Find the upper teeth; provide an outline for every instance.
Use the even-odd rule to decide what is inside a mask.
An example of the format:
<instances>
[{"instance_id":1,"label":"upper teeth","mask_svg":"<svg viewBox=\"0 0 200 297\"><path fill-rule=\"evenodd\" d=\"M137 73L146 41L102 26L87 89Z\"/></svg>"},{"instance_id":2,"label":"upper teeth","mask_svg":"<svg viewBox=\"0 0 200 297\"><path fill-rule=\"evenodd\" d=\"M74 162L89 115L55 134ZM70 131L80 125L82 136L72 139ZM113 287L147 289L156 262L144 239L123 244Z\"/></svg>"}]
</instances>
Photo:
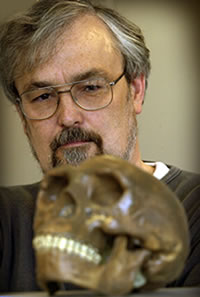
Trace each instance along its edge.
<instances>
[{"instance_id":1,"label":"upper teeth","mask_svg":"<svg viewBox=\"0 0 200 297\"><path fill-rule=\"evenodd\" d=\"M59 236L45 235L41 235L36 237L33 239L33 245L36 250L41 249L52 249L56 248L61 251L75 254L86 260L87 260L96 264L99 264L102 258L98 251L92 247L74 240L73 239Z\"/></svg>"}]
</instances>

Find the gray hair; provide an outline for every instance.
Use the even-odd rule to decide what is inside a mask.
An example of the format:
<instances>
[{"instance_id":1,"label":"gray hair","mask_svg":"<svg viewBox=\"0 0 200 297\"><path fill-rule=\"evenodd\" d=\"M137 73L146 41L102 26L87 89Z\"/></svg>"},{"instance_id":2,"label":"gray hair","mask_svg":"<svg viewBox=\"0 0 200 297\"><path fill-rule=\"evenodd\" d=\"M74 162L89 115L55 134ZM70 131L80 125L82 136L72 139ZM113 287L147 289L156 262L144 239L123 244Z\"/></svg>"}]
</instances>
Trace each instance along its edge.
<instances>
[{"instance_id":1,"label":"gray hair","mask_svg":"<svg viewBox=\"0 0 200 297\"><path fill-rule=\"evenodd\" d=\"M144 74L146 81L146 86L150 70L149 51L145 44L144 38L140 28L133 23L129 21L114 10L94 4L90 1L84 0L40 0L33 4L33 6L24 13L15 16L0 26L0 82L8 98L14 103L18 94L15 85L15 80L32 70L39 65L48 61L55 53L55 45L64 30L77 18L82 15L92 14L100 18L107 26L114 38L115 45L120 51L124 59L124 63L126 68L126 77L129 82L140 74Z\"/></svg>"}]
</instances>

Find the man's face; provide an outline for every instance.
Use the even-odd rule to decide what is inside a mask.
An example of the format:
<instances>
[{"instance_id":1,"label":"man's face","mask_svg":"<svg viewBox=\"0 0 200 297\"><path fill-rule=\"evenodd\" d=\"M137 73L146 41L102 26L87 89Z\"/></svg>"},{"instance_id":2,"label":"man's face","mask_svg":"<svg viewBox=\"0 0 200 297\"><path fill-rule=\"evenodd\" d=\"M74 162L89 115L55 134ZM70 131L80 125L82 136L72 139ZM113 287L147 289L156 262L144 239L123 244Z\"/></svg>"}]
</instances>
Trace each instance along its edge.
<instances>
[{"instance_id":1,"label":"man's face","mask_svg":"<svg viewBox=\"0 0 200 297\"><path fill-rule=\"evenodd\" d=\"M95 111L87 111L82 109L75 104L72 99L70 93L66 93L60 94L60 102L57 112L50 118L43 120L33 120L27 119L23 120L25 131L29 139L32 149L44 172L53 167L63 164L68 164L77 165L84 160L98 154L111 154L136 163L138 155L136 141L136 135L137 129L135 115L141 111L142 102L144 90L144 80L142 77L135 79L131 85L128 85L124 75L119 82L113 88L113 100L110 105L103 109ZM57 85L74 82L82 78L87 79L87 73L95 72L101 76L106 77L110 82L118 78L123 71L123 60L119 51L113 46L114 44L111 34L100 20L93 16L84 16L74 22L72 26L65 31L58 49L54 57L45 64L37 68L16 81L16 86L20 94L34 85Z\"/></svg>"}]
</instances>

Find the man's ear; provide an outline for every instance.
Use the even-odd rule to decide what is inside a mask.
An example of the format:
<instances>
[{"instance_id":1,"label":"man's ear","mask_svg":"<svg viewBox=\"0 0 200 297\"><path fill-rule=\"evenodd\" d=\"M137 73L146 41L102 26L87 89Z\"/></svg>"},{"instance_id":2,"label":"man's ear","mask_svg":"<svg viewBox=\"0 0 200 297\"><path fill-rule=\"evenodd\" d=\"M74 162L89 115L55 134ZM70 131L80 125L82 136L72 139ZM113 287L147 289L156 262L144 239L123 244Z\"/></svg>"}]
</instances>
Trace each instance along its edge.
<instances>
[{"instance_id":1,"label":"man's ear","mask_svg":"<svg viewBox=\"0 0 200 297\"><path fill-rule=\"evenodd\" d=\"M136 114L140 114L142 111L142 107L144 99L145 91L145 77L142 73L141 75L135 78L130 84L132 97L134 101L134 109Z\"/></svg>"},{"instance_id":2,"label":"man's ear","mask_svg":"<svg viewBox=\"0 0 200 297\"><path fill-rule=\"evenodd\" d=\"M28 135L27 122L25 117L20 108L18 104L15 104L15 107L20 117L23 127L25 134Z\"/></svg>"}]
</instances>

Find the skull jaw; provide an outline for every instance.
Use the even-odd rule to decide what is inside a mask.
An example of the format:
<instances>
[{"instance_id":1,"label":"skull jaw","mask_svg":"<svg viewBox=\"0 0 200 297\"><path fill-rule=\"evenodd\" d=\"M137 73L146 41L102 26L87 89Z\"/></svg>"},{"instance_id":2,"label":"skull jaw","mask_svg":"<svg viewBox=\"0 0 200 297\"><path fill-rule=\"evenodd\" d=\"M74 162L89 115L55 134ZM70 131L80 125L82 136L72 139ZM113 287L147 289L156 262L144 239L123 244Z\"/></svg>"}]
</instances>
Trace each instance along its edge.
<instances>
[{"instance_id":1,"label":"skull jaw","mask_svg":"<svg viewBox=\"0 0 200 297\"><path fill-rule=\"evenodd\" d=\"M52 293L53 293L59 289L59 284L64 283L71 283L81 287L97 291L104 294L119 295L127 294L134 289L134 283L138 273L145 260L149 255L149 252L145 250L133 253L126 250L125 246L126 244L126 238L122 237L118 237L116 241L109 259L105 264L97 264L90 262L88 262L76 255L63 252L53 249L47 251L41 250L36 251L36 263L37 281L41 288ZM55 283L55 289L51 290L49 286L50 283ZM126 274L126 278L122 277Z\"/></svg>"},{"instance_id":2,"label":"skull jaw","mask_svg":"<svg viewBox=\"0 0 200 297\"><path fill-rule=\"evenodd\" d=\"M100 274L102 267L96 265L96 264L88 262L75 255L69 254L55 250L48 251L36 251L36 270L37 280L40 287L45 290L49 291L48 283L57 283L59 288L59 284L66 283L71 283L84 288L96 289L97 285L98 278L98 274Z\"/></svg>"}]
</instances>

